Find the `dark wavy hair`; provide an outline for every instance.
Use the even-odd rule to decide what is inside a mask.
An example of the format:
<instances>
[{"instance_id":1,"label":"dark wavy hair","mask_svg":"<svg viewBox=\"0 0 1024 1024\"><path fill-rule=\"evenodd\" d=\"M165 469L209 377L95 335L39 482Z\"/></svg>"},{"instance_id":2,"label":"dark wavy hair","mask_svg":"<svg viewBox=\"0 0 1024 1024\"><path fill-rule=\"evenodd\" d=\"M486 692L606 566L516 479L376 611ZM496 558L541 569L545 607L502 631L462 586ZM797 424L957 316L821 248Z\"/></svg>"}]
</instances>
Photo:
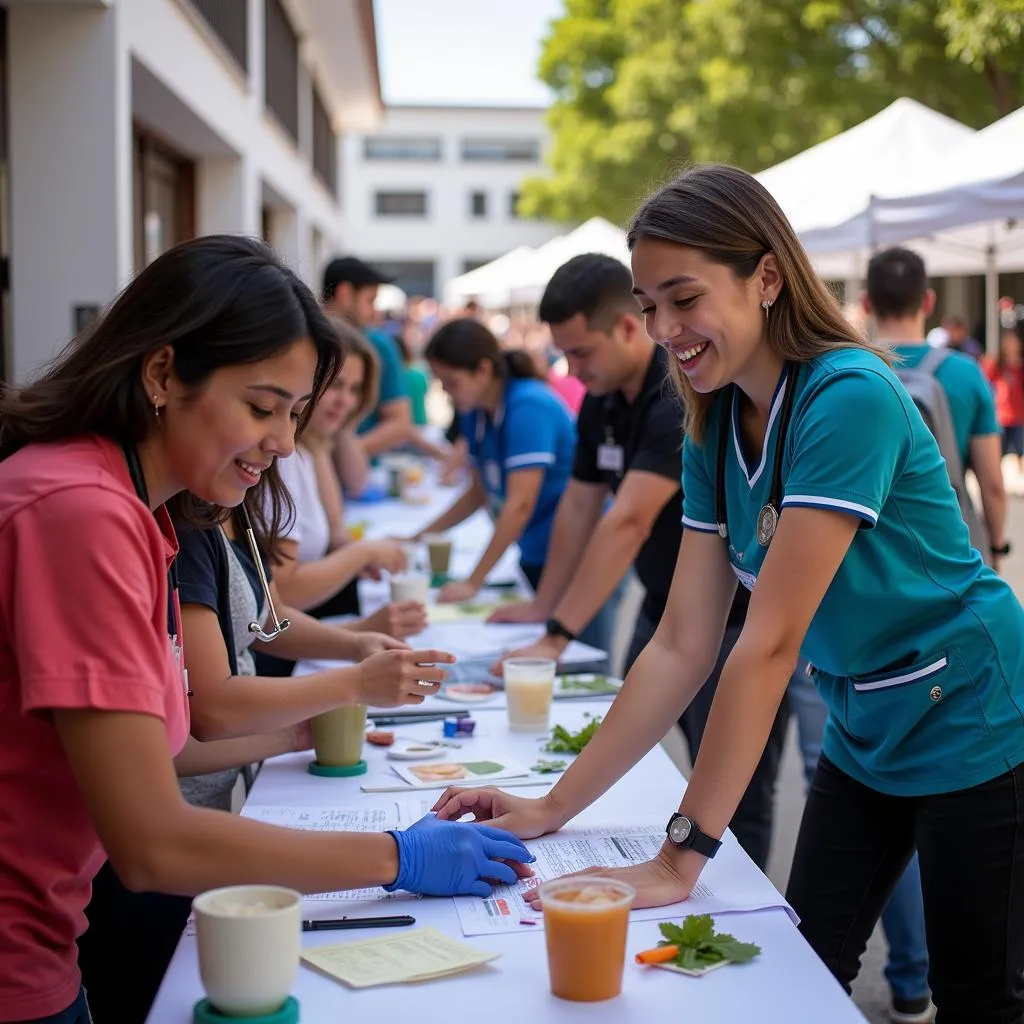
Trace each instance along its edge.
<instances>
[{"instance_id":1,"label":"dark wavy hair","mask_svg":"<svg viewBox=\"0 0 1024 1024\"><path fill-rule=\"evenodd\" d=\"M498 379L522 378L543 379L530 354L522 350L503 350L494 334L484 325L472 318L456 318L440 326L431 337L424 350L425 358L457 369L476 370L482 362L490 362Z\"/></svg>"},{"instance_id":2,"label":"dark wavy hair","mask_svg":"<svg viewBox=\"0 0 1024 1024\"><path fill-rule=\"evenodd\" d=\"M174 352L173 372L195 395L216 371L225 367L255 363L279 354L300 338L308 338L316 348L317 360L312 401L306 406L298 429L304 428L313 406L341 369L342 355L337 337L308 287L261 241L237 236L209 235L186 242L162 254L126 287L101 319L64 349L35 380L22 387L7 386L0 396L0 461L32 443L54 442L93 433L125 446L137 445L156 427L151 402L141 383L144 360L161 347L170 346ZM277 537L294 511L274 463L244 501L267 549L274 550ZM224 522L232 511L213 506L186 492L176 496L169 505L176 521L203 528Z\"/></svg>"}]
</instances>

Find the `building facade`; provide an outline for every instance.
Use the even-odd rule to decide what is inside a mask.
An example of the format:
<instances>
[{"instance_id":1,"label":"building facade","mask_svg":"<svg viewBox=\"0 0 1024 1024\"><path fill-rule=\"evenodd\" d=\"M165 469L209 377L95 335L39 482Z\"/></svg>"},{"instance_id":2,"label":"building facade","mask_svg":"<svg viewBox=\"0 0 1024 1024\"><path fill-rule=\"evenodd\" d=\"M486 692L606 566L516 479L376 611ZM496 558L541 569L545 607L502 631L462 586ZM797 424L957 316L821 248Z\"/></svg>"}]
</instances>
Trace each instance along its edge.
<instances>
[{"instance_id":1,"label":"building facade","mask_svg":"<svg viewBox=\"0 0 1024 1024\"><path fill-rule=\"evenodd\" d=\"M382 112L372 0L29 0L0 1L0 239L4 376L21 381L47 361L121 289L132 275L170 246L198 234L226 232L263 236L309 281L314 284L326 257L341 245L340 139L344 131L373 129Z\"/></svg>"},{"instance_id":2,"label":"building facade","mask_svg":"<svg viewBox=\"0 0 1024 1024\"><path fill-rule=\"evenodd\" d=\"M516 206L523 179L543 172L543 155L549 141L542 108L430 106L388 106L380 125L372 132L346 135L342 143L346 249L389 271L407 294L441 296L444 282L522 245L537 246L560 233L556 224L521 218Z\"/></svg>"}]
</instances>

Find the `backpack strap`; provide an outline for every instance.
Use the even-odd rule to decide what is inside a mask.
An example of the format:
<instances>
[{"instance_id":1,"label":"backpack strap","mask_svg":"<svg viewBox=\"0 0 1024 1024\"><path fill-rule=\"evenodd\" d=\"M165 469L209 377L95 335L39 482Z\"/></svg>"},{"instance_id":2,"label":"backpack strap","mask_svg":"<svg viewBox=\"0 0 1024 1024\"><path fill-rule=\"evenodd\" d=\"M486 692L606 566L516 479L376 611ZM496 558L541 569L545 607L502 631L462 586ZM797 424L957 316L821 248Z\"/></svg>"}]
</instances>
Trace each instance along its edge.
<instances>
[{"instance_id":1,"label":"backpack strap","mask_svg":"<svg viewBox=\"0 0 1024 1024\"><path fill-rule=\"evenodd\" d=\"M946 360L950 353L949 349L944 346L930 348L928 352L917 365L914 369L919 372L933 377L937 372L942 363Z\"/></svg>"}]
</instances>

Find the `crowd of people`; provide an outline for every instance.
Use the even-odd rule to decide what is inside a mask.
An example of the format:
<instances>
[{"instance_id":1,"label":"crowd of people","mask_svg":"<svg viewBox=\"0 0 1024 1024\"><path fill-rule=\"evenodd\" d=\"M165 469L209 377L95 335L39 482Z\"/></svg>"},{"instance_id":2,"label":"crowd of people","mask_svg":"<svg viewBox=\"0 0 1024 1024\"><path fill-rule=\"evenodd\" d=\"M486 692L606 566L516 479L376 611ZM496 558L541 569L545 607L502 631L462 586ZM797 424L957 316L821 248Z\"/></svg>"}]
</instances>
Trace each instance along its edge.
<instances>
[{"instance_id":1,"label":"crowd of people","mask_svg":"<svg viewBox=\"0 0 1024 1024\"><path fill-rule=\"evenodd\" d=\"M558 829L606 791L677 722L695 766L657 858L620 872L636 889L638 907L686 899L728 827L762 869L768 861L777 773L790 716L795 717L809 792L787 894L811 946L848 991L878 917L888 936L892 1020L949 1024L1021 1024L1024 1012L1024 610L997 570L1007 553L1002 459L1024 459L1024 369L1016 326L1004 328L997 356L981 362L950 320L940 357L925 335L936 302L920 257L904 248L876 253L868 268L861 332L822 282L774 199L744 171L717 165L689 170L640 206L629 231L632 268L604 255L577 255L553 274L532 324L413 299L404 317L378 314L374 301L386 276L352 255L330 261L317 297L260 242L227 236L200 237L158 257L38 379L0 394L0 982L0 1020L80 1024L143 1021L198 891L228 883L278 883L311 893L374 885L432 895L481 894L532 872L526 840ZM406 568L406 538L363 540L346 524L345 501L364 492L376 461L391 451L417 451L463 489L424 533L443 532L484 508L494 529L472 572L440 589L441 602L471 598L512 546L532 596L495 612L495 621L544 623L544 638L522 652L557 659L576 637L607 649L620 586L633 573L644 589L621 690L595 737L547 795L533 801L490 788L446 791L429 814L405 830L376 834L292 832L230 814L231 794L252 763L309 746L308 719L345 703L413 704L438 691L450 654L409 648L427 621L421 603L400 601L363 617L357 579ZM444 438L427 428L430 381L439 382L453 409ZM983 534L968 529L966 467L979 481ZM301 657L355 664L288 679Z\"/></svg>"}]
</instances>

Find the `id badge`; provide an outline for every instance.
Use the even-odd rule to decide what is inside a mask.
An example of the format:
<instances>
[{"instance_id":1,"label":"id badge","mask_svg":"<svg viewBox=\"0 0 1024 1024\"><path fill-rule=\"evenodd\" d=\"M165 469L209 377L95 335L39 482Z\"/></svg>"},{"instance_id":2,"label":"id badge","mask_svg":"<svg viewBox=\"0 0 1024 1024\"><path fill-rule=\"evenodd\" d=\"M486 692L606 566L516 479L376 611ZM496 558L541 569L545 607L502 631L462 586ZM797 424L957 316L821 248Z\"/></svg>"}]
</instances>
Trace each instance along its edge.
<instances>
[{"instance_id":1,"label":"id badge","mask_svg":"<svg viewBox=\"0 0 1024 1024\"><path fill-rule=\"evenodd\" d=\"M624 469L624 451L622 445L606 444L600 444L597 450L597 467L601 470L622 473Z\"/></svg>"},{"instance_id":2,"label":"id badge","mask_svg":"<svg viewBox=\"0 0 1024 1024\"><path fill-rule=\"evenodd\" d=\"M184 663L183 656L183 648L176 634L169 637L172 656L176 670L178 671L185 693L189 695L188 676L188 671Z\"/></svg>"}]
</instances>

